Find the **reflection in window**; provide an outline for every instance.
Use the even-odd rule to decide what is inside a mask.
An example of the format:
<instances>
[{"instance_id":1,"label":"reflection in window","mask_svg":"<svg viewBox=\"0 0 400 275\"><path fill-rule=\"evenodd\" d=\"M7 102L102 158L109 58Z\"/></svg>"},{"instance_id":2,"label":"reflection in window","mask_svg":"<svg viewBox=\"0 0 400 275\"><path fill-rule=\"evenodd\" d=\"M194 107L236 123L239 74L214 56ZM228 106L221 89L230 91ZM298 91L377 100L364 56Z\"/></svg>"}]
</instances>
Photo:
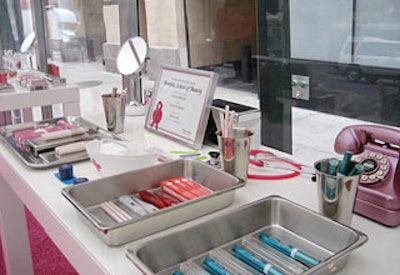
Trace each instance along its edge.
<instances>
[{"instance_id":1,"label":"reflection in window","mask_svg":"<svg viewBox=\"0 0 400 275\"><path fill-rule=\"evenodd\" d=\"M369 0L347 1L343 0L335 1L327 1L309 0L305 6L305 1L290 0L290 6L291 56L294 58L327 61L393 68L400 68L399 61L378 59L373 62L372 58L387 57L399 57L400 34L398 30L400 26L400 21L398 15L400 4L399 0L388 0L382 1Z\"/></svg>"}]
</instances>

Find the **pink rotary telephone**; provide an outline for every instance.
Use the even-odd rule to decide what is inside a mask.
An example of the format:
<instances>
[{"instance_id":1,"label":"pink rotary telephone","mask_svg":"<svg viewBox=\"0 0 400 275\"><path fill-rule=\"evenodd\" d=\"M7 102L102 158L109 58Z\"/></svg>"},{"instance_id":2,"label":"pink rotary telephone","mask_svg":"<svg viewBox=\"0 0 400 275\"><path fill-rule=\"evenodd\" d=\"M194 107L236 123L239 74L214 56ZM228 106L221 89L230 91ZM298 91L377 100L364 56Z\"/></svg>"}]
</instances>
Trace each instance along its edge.
<instances>
[{"instance_id":1,"label":"pink rotary telephone","mask_svg":"<svg viewBox=\"0 0 400 275\"><path fill-rule=\"evenodd\" d=\"M351 151L355 154L354 160L364 165L364 172L361 176L355 203L354 212L355 212L388 226L396 226L400 224L400 167L399 163L400 157L400 130L383 126L367 125L356 125L345 127L337 136L335 142L335 151L343 154L346 150Z\"/></svg>"}]
</instances>

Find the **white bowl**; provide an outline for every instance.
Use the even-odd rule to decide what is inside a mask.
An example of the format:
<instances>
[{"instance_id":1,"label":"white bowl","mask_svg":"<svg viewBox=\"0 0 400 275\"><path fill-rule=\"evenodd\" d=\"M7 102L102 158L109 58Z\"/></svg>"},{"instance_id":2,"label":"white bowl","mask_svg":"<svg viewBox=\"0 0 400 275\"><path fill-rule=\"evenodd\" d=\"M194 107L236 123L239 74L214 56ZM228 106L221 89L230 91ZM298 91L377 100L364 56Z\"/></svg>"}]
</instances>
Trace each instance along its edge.
<instances>
[{"instance_id":1,"label":"white bowl","mask_svg":"<svg viewBox=\"0 0 400 275\"><path fill-rule=\"evenodd\" d=\"M95 167L102 176L110 176L150 166L156 164L158 155L157 151L152 149L136 149L132 143L114 140L105 139L101 140L97 140L89 141L85 146L90 159Z\"/></svg>"}]
</instances>

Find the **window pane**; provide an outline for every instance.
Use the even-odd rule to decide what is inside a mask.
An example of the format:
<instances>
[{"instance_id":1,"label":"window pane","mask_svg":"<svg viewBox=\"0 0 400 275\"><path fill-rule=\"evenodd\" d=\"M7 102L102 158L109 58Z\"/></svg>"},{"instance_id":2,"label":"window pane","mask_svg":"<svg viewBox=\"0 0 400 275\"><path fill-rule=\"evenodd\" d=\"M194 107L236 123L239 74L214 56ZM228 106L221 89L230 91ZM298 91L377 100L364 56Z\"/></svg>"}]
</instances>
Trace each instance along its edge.
<instances>
[{"instance_id":1,"label":"window pane","mask_svg":"<svg viewBox=\"0 0 400 275\"><path fill-rule=\"evenodd\" d=\"M290 22L291 58L307 59L325 61L338 61L340 50L347 39L351 38L352 14L352 1L344 0L327 1L313 0L303 1L289 0Z\"/></svg>"}]
</instances>

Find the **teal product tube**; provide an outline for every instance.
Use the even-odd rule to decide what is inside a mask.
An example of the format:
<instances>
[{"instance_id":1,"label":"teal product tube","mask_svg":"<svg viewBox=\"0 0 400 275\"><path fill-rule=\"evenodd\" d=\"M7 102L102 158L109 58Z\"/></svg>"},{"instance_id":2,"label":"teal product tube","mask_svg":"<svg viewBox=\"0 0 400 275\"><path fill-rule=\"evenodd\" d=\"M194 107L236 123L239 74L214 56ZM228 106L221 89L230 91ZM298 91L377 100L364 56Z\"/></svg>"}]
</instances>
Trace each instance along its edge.
<instances>
[{"instance_id":1,"label":"teal product tube","mask_svg":"<svg viewBox=\"0 0 400 275\"><path fill-rule=\"evenodd\" d=\"M286 255L297 260L302 263L309 267L312 267L319 264L321 262L320 261L310 256L296 248L293 247L289 245L284 244L280 241L264 233L260 233L259 236L260 240L266 244L276 249Z\"/></svg>"},{"instance_id":2,"label":"teal product tube","mask_svg":"<svg viewBox=\"0 0 400 275\"><path fill-rule=\"evenodd\" d=\"M270 263L283 272L288 274L299 275L303 273L309 269L305 265L294 259L269 246L258 239L252 236L248 236L243 238L242 243L249 251L254 253L266 261Z\"/></svg>"},{"instance_id":3,"label":"teal product tube","mask_svg":"<svg viewBox=\"0 0 400 275\"><path fill-rule=\"evenodd\" d=\"M285 275L276 268L270 264L266 262L254 254L250 252L243 247L237 244L232 247L232 250L235 256L241 260L245 262L257 270L263 273L263 274L272 275Z\"/></svg>"},{"instance_id":4,"label":"teal product tube","mask_svg":"<svg viewBox=\"0 0 400 275\"><path fill-rule=\"evenodd\" d=\"M215 261L208 257L204 257L202 262L205 269L213 275L233 275L233 274L229 272L223 267L219 264L215 262Z\"/></svg>"},{"instance_id":5,"label":"teal product tube","mask_svg":"<svg viewBox=\"0 0 400 275\"><path fill-rule=\"evenodd\" d=\"M247 264L240 260L239 259L223 249L215 249L211 251L210 250L209 255L210 257L225 268L227 271L235 274L246 275L259 275L263 274L259 272Z\"/></svg>"},{"instance_id":6,"label":"teal product tube","mask_svg":"<svg viewBox=\"0 0 400 275\"><path fill-rule=\"evenodd\" d=\"M333 178L326 177L325 193L328 199L333 200L336 196L336 180ZM339 160L335 158L331 158L330 160L329 158L329 165L328 174L334 176L336 176L339 164L340 164L340 161Z\"/></svg>"},{"instance_id":7,"label":"teal product tube","mask_svg":"<svg viewBox=\"0 0 400 275\"><path fill-rule=\"evenodd\" d=\"M339 160L335 158L331 158L330 160L329 158L329 165L328 174L330 175L334 175L332 176L336 175L338 166L339 166Z\"/></svg>"},{"instance_id":8,"label":"teal product tube","mask_svg":"<svg viewBox=\"0 0 400 275\"><path fill-rule=\"evenodd\" d=\"M184 273L182 273L182 272L178 270L174 270L172 273L172 275L184 275Z\"/></svg>"},{"instance_id":9,"label":"teal product tube","mask_svg":"<svg viewBox=\"0 0 400 275\"><path fill-rule=\"evenodd\" d=\"M339 170L339 174L343 175L347 175L350 166L352 155L353 157L353 153L349 151L345 151L344 157L340 166Z\"/></svg>"},{"instance_id":10,"label":"teal product tube","mask_svg":"<svg viewBox=\"0 0 400 275\"><path fill-rule=\"evenodd\" d=\"M360 174L364 171L364 166L361 164L358 163L354 165L353 169L349 172L348 176L352 176Z\"/></svg>"}]
</instances>

